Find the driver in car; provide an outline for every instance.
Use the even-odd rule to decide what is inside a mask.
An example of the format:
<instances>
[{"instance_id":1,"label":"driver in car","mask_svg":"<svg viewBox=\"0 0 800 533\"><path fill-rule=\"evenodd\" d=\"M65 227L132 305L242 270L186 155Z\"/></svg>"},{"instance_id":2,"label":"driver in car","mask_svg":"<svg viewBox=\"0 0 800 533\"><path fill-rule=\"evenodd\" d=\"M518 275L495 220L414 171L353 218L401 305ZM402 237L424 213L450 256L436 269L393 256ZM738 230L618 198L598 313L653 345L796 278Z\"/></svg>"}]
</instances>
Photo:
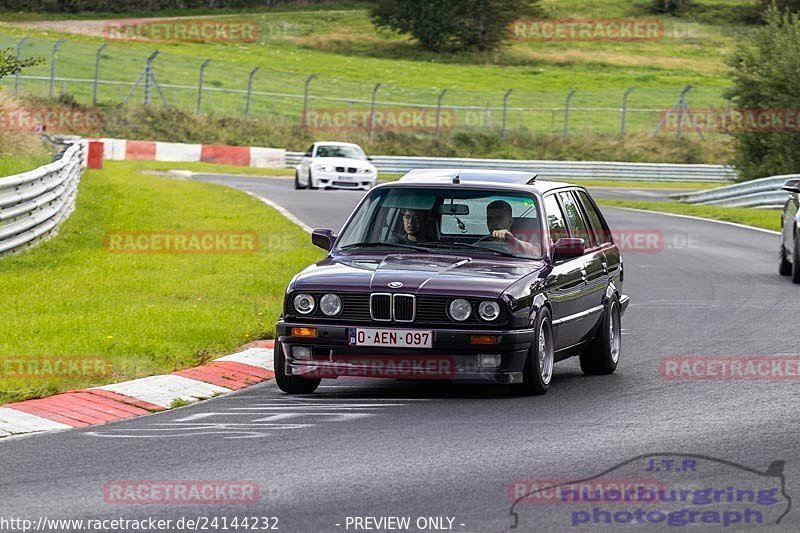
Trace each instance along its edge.
<instances>
[{"instance_id":1,"label":"driver in car","mask_svg":"<svg viewBox=\"0 0 800 533\"><path fill-rule=\"evenodd\" d=\"M519 239L511 232L511 228L513 221L512 207L508 202L501 200L497 200L490 203L487 207L487 225L492 237L497 240L505 241L514 247L518 247L524 253L530 255L538 255L539 251L536 246L528 242Z\"/></svg>"}]
</instances>

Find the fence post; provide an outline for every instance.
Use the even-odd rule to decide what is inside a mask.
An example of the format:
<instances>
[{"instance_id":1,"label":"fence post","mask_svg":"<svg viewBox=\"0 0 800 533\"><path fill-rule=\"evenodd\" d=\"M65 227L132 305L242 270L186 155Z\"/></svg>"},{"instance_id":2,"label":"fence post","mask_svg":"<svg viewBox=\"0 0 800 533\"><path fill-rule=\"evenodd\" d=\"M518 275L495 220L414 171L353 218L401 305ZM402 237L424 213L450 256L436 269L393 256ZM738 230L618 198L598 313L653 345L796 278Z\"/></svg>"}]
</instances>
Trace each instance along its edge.
<instances>
[{"instance_id":1,"label":"fence post","mask_svg":"<svg viewBox=\"0 0 800 533\"><path fill-rule=\"evenodd\" d=\"M502 126L501 135L502 139L506 137L507 127L507 118L508 104L508 100L513 90L514 89L509 89L504 93L503 103Z\"/></svg>"},{"instance_id":2,"label":"fence post","mask_svg":"<svg viewBox=\"0 0 800 533\"><path fill-rule=\"evenodd\" d=\"M626 134L626 126L628 105L628 101L629 95L633 92L635 88L631 87L624 92L621 113L621 119L620 136L624 138Z\"/></svg>"},{"instance_id":3,"label":"fence post","mask_svg":"<svg viewBox=\"0 0 800 533\"><path fill-rule=\"evenodd\" d=\"M152 82L153 75L152 68L152 64L155 59L159 54L159 50L155 50L147 59L146 63L145 80L145 105L149 106L151 102Z\"/></svg>"},{"instance_id":4,"label":"fence post","mask_svg":"<svg viewBox=\"0 0 800 533\"><path fill-rule=\"evenodd\" d=\"M436 137L437 143L440 139L441 135L441 116L442 102L445 95L448 89L444 89L438 96L437 106L436 125Z\"/></svg>"},{"instance_id":5,"label":"fence post","mask_svg":"<svg viewBox=\"0 0 800 533\"><path fill-rule=\"evenodd\" d=\"M200 113L201 109L203 93L204 73L206 67L210 63L211 59L206 59L200 68L198 87L198 92L196 108L196 113Z\"/></svg>"},{"instance_id":6,"label":"fence post","mask_svg":"<svg viewBox=\"0 0 800 533\"><path fill-rule=\"evenodd\" d=\"M96 53L96 57L94 77L93 88L93 99L92 97L93 106L97 106L98 94L99 74L99 70L102 51L109 45L106 43L101 45L98 49Z\"/></svg>"},{"instance_id":7,"label":"fence post","mask_svg":"<svg viewBox=\"0 0 800 533\"><path fill-rule=\"evenodd\" d=\"M53 96L55 80L56 64L56 57L58 50L66 41L65 39L60 39L55 42L51 51L50 76L49 93L49 97L52 98Z\"/></svg>"},{"instance_id":8,"label":"fence post","mask_svg":"<svg viewBox=\"0 0 800 533\"><path fill-rule=\"evenodd\" d=\"M577 90L571 89L566 99L565 106L564 126L563 137L566 138L569 136L569 127L570 111L570 107L571 101L576 91Z\"/></svg>"},{"instance_id":9,"label":"fence post","mask_svg":"<svg viewBox=\"0 0 800 533\"><path fill-rule=\"evenodd\" d=\"M29 41L29 37L25 35L18 43L16 47L15 58L18 63L21 59L21 51L23 46ZM18 70L15 74L15 96L19 93L20 80L21 72Z\"/></svg>"},{"instance_id":10,"label":"fence post","mask_svg":"<svg viewBox=\"0 0 800 533\"><path fill-rule=\"evenodd\" d=\"M311 81L317 78L317 74L312 74L306 79L305 83L304 98L303 109L302 124L303 128L307 128L307 117L309 98L309 88Z\"/></svg>"},{"instance_id":11,"label":"fence post","mask_svg":"<svg viewBox=\"0 0 800 533\"><path fill-rule=\"evenodd\" d=\"M255 76L260 69L261 68L257 67L250 72L249 76L247 93L246 104L244 115L246 118L249 114L251 101L253 80Z\"/></svg>"},{"instance_id":12,"label":"fence post","mask_svg":"<svg viewBox=\"0 0 800 533\"><path fill-rule=\"evenodd\" d=\"M731 96L726 99L726 109L723 121L723 129L725 133L729 133L729 123L731 116L732 100Z\"/></svg>"},{"instance_id":13,"label":"fence post","mask_svg":"<svg viewBox=\"0 0 800 533\"><path fill-rule=\"evenodd\" d=\"M373 90L372 95L370 114L370 127L369 134L371 140L374 132L375 118L375 112L377 92L381 86L381 83L376 83Z\"/></svg>"},{"instance_id":14,"label":"fence post","mask_svg":"<svg viewBox=\"0 0 800 533\"><path fill-rule=\"evenodd\" d=\"M683 116L688 110L686 95L692 88L691 83L683 88L680 94L679 105L678 127L678 131L677 136L682 137L683 120Z\"/></svg>"}]
</instances>

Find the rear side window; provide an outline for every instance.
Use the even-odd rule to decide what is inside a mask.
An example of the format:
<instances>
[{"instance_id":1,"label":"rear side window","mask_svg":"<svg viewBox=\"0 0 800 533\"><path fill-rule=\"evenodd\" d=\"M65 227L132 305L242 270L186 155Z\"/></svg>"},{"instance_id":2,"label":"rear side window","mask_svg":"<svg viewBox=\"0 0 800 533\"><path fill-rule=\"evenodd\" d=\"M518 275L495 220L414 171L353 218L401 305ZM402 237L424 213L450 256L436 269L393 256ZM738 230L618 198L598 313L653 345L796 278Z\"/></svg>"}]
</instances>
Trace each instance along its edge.
<instances>
[{"instance_id":1,"label":"rear side window","mask_svg":"<svg viewBox=\"0 0 800 533\"><path fill-rule=\"evenodd\" d=\"M592 234L596 243L599 244L611 243L612 239L609 229L602 216L597 209L594 203L589 196L587 192L581 190L576 192L587 216Z\"/></svg>"},{"instance_id":2,"label":"rear side window","mask_svg":"<svg viewBox=\"0 0 800 533\"><path fill-rule=\"evenodd\" d=\"M555 195L549 195L544 198L544 204L547 222L550 232L552 242L555 243L560 239L569 237L569 234L564 217Z\"/></svg>"},{"instance_id":3,"label":"rear side window","mask_svg":"<svg viewBox=\"0 0 800 533\"><path fill-rule=\"evenodd\" d=\"M591 238L586 224L581 213L581 209L576 199L571 191L567 191L559 193L559 198L563 207L568 227L573 238L583 238L588 248L594 245Z\"/></svg>"}]
</instances>

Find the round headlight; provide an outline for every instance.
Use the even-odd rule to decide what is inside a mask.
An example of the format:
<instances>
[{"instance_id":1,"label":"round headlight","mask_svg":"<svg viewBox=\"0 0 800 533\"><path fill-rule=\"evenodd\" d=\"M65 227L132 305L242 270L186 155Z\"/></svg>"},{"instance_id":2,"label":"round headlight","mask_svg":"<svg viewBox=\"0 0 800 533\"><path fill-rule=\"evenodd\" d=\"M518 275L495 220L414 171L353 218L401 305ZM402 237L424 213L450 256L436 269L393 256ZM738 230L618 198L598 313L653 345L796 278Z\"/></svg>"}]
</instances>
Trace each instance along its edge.
<instances>
[{"instance_id":1,"label":"round headlight","mask_svg":"<svg viewBox=\"0 0 800 533\"><path fill-rule=\"evenodd\" d=\"M464 299L454 299L449 306L450 317L457 321L465 321L471 316L472 310L470 302Z\"/></svg>"},{"instance_id":2,"label":"round headlight","mask_svg":"<svg viewBox=\"0 0 800 533\"><path fill-rule=\"evenodd\" d=\"M478 313L481 318L486 321L493 321L497 319L500 315L500 307L498 303L493 301L482 301L478 307Z\"/></svg>"},{"instance_id":3,"label":"round headlight","mask_svg":"<svg viewBox=\"0 0 800 533\"><path fill-rule=\"evenodd\" d=\"M342 310L342 303L341 299L338 295L334 294L326 294L321 298L320 303L320 308L323 313L327 316L335 316L339 314Z\"/></svg>"},{"instance_id":4,"label":"round headlight","mask_svg":"<svg viewBox=\"0 0 800 533\"><path fill-rule=\"evenodd\" d=\"M294 307L297 312L301 314L306 315L311 314L314 310L316 306L315 300L312 295L306 294L297 294L294 299Z\"/></svg>"}]
</instances>

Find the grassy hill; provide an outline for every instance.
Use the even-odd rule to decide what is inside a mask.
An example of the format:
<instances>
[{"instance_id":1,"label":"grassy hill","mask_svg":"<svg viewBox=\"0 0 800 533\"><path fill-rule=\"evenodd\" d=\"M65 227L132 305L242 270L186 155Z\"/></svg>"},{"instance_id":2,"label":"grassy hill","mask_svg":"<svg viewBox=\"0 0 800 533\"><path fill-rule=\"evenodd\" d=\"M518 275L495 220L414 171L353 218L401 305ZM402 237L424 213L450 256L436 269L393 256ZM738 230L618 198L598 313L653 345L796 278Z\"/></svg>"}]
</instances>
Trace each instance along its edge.
<instances>
[{"instance_id":1,"label":"grassy hill","mask_svg":"<svg viewBox=\"0 0 800 533\"><path fill-rule=\"evenodd\" d=\"M373 28L364 4L344 4L216 15L221 18L258 20L263 35L259 43L175 43L111 42L101 55L99 101L108 104L122 102L142 68L147 55L156 47L162 52L155 63L155 71L169 105L191 110L196 106L199 68L205 59L212 60L206 71L203 111L242 116L249 72L257 66L250 116L267 117L295 126L301 122L305 81L311 73L319 75L310 85L310 109L367 108L376 82L382 84L378 92L379 110L414 104L435 106L440 92L447 89L442 106L455 109L458 131L498 131L502 122L503 93L511 88L507 127L539 134L561 134L564 129L564 106L568 93L574 88L568 132L573 135L612 135L619 132L623 92L634 87L629 99L628 132L649 134L657 127L661 111L676 103L681 88L692 83L689 105L700 108L726 106L723 93L727 86L725 58L742 35L750 31L754 2L735 0L699 0L691 18L660 17L665 27L664 38L651 42L515 42L495 54L432 54L420 50L409 38ZM35 28L9 24L34 15L0 15L9 23L0 25L0 47L11 47L26 34L31 39L23 48L24 56L48 56L55 39L68 38L58 55L57 76L68 79L58 82L55 90L72 94L82 103L90 103L96 50L104 41L99 29L79 35L67 32L79 22L60 20L55 25L34 20ZM644 0L594 2L586 0L544 0L542 4L547 18L651 17ZM41 79L23 80L23 91L41 95L48 94L50 66L48 62L26 73ZM131 95L131 102L142 102L142 88ZM11 90L14 80L6 79L4 85Z\"/></svg>"}]
</instances>

